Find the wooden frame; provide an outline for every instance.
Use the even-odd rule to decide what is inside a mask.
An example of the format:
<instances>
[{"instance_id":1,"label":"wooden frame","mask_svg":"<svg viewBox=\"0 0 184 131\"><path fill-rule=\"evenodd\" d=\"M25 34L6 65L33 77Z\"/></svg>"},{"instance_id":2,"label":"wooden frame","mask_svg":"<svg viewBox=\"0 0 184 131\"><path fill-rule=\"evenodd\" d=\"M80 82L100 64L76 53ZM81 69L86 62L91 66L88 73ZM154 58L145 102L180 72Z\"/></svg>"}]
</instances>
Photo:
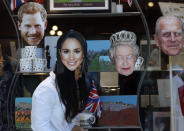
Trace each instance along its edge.
<instances>
[{"instance_id":1,"label":"wooden frame","mask_svg":"<svg viewBox=\"0 0 184 131\"><path fill-rule=\"evenodd\" d=\"M91 13L106 12L110 12L111 8L111 0L86 0L89 2L85 2L84 0L81 2L72 2L72 0L67 0L70 2L66 2L66 0L48 0L47 5L47 11L50 13Z\"/></svg>"}]
</instances>

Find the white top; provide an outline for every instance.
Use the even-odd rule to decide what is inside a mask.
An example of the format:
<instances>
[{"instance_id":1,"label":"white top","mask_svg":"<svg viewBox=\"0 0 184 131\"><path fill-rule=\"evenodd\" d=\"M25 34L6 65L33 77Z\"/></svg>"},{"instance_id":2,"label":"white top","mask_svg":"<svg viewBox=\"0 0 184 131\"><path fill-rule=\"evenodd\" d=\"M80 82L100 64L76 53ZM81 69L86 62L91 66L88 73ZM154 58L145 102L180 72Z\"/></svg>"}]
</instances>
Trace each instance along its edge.
<instances>
[{"instance_id":1,"label":"white top","mask_svg":"<svg viewBox=\"0 0 184 131\"><path fill-rule=\"evenodd\" d=\"M56 88L55 79L55 74L52 72L50 72L50 76L45 79L45 80L41 82L34 92L32 98L32 102L31 121L31 127L33 130L34 131L71 131L72 127L74 126L74 122L70 123L68 123L65 119L65 107L63 103L63 102L60 101L58 93Z\"/></svg>"}]
</instances>

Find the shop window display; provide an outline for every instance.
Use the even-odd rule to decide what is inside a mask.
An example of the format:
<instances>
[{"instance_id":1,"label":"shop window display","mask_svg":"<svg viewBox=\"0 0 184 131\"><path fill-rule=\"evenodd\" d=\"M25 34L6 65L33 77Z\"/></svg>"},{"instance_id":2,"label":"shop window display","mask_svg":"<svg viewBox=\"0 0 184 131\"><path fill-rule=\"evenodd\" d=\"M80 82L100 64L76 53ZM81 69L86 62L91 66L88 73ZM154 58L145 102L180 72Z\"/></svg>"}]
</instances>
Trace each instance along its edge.
<instances>
[{"instance_id":1,"label":"shop window display","mask_svg":"<svg viewBox=\"0 0 184 131\"><path fill-rule=\"evenodd\" d=\"M141 66L142 61L140 60L139 59L137 63L136 64L136 60L134 60L132 66L131 64L131 68L130 72L124 74L123 72L123 77L125 74L125 77L129 77L130 75L130 78L127 78L127 80L131 81L135 79L137 78L131 77L131 75L134 74L134 70L136 69L136 71L138 66L139 69L140 64ZM30 46L35 45L33 46L37 45L35 46L40 45L36 42L31 44L32 43L28 43L28 41L28 40L32 41L34 41L32 38L34 38L34 36L31 36L30 40L29 38L25 38L24 37L21 32L22 37L26 42L26 39L28 39L27 41L26 44L28 44ZM109 59L108 62L104 61L106 62L102 61L107 59L106 58L107 54L106 54L98 59L100 60L98 61L102 62L102 64L106 63L106 64L108 63L109 64L113 64L109 62ZM23 27L19 25L19 29L20 31L24 30L21 28ZM40 38L44 38L40 36L42 35L37 34ZM31 89L30 93L31 91L31 95L34 89ZM137 89L135 89L133 94L138 92L135 91ZM136 121L136 126L138 125L138 121ZM36 40L39 41L36 37L35 35L35 39ZM50 57L49 56L47 61L49 61ZM135 69L135 64L136 65L139 65L137 66L136 67ZM49 47L49 51L51 48L52 47ZM110 69L114 70L114 68L112 68ZM49 65L46 66L49 68ZM134 101L137 101L135 98ZM132 105L135 106L135 103ZM25 86L30 86L28 85L27 85ZM45 25L44 26L46 29ZM34 28L33 31L34 33ZM52 60L52 55L51 58ZM31 70L30 72L32 73ZM139 77L138 75L137 77ZM115 128L114 130L116 130ZM43 30L42 31L43 33ZM50 52L51 54L51 51ZM131 79L132 78L134 79ZM98 87L97 88L98 90Z\"/></svg>"}]
</instances>

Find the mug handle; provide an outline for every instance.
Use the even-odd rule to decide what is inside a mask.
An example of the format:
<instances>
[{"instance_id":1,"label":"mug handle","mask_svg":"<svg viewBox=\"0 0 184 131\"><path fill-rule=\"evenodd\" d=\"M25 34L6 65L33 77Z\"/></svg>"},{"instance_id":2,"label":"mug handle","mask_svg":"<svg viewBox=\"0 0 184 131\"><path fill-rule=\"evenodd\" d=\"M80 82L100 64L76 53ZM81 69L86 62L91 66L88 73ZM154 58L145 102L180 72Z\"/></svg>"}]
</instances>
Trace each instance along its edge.
<instances>
[{"instance_id":1,"label":"mug handle","mask_svg":"<svg viewBox=\"0 0 184 131\"><path fill-rule=\"evenodd\" d=\"M141 59L141 63L140 65L141 67L144 61L144 58L140 56L139 55L138 59Z\"/></svg>"},{"instance_id":2,"label":"mug handle","mask_svg":"<svg viewBox=\"0 0 184 131\"><path fill-rule=\"evenodd\" d=\"M144 58L140 56L139 56L136 61L135 66L135 70L139 70L141 67L144 61ZM139 64L138 62L139 58L141 62Z\"/></svg>"}]
</instances>

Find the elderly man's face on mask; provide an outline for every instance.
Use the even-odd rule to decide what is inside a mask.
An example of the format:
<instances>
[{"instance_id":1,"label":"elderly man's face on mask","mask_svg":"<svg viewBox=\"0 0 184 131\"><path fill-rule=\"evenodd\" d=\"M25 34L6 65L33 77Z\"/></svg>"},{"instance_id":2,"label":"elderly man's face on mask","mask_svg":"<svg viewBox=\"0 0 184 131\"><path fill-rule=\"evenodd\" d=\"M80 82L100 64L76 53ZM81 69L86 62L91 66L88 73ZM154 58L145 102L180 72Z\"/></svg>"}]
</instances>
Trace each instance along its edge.
<instances>
[{"instance_id":1,"label":"elderly man's face on mask","mask_svg":"<svg viewBox=\"0 0 184 131\"><path fill-rule=\"evenodd\" d=\"M164 19L166 20L161 20L159 24L159 29L158 34L155 35L155 39L157 46L160 46L161 50L167 55L171 56L178 55L180 52L184 44L183 36L182 27L181 23L176 19Z\"/></svg>"},{"instance_id":2,"label":"elderly man's face on mask","mask_svg":"<svg viewBox=\"0 0 184 131\"><path fill-rule=\"evenodd\" d=\"M19 21L18 26L21 33L22 38L26 41L28 45L35 46L37 46L43 38L45 29L46 29L47 25L47 21L44 21L42 20L40 12L38 12L34 14L28 14L24 13L23 16L21 24Z\"/></svg>"}]
</instances>

